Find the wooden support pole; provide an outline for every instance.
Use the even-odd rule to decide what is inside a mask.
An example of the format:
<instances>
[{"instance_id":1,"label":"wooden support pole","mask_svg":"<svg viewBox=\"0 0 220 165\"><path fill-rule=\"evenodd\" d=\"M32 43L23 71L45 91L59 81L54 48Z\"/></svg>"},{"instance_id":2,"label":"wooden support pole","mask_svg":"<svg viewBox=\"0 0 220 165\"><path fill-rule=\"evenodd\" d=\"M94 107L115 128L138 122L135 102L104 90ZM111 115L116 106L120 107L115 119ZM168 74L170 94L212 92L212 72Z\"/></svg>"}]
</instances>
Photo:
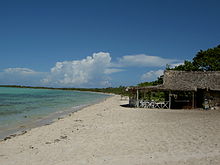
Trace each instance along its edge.
<instances>
[{"instance_id":1,"label":"wooden support pole","mask_svg":"<svg viewBox=\"0 0 220 165\"><path fill-rule=\"evenodd\" d=\"M195 106L195 94L193 90L192 95L192 107L194 110Z\"/></svg>"},{"instance_id":2,"label":"wooden support pole","mask_svg":"<svg viewBox=\"0 0 220 165\"><path fill-rule=\"evenodd\" d=\"M171 109L171 91L169 91L169 109Z\"/></svg>"},{"instance_id":3,"label":"wooden support pole","mask_svg":"<svg viewBox=\"0 0 220 165\"><path fill-rule=\"evenodd\" d=\"M137 102L136 100L137 104L138 109L139 107L139 90L137 88Z\"/></svg>"}]
</instances>

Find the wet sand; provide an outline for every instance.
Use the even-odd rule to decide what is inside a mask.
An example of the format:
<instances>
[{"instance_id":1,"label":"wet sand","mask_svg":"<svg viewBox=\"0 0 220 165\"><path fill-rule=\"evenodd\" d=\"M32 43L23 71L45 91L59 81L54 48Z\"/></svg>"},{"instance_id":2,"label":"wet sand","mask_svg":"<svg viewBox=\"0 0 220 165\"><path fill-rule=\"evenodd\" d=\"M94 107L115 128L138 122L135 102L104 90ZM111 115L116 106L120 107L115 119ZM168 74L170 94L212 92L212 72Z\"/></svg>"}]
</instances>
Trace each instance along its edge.
<instances>
[{"instance_id":1,"label":"wet sand","mask_svg":"<svg viewBox=\"0 0 220 165\"><path fill-rule=\"evenodd\" d=\"M105 164L110 165L151 165L162 164L177 165L175 164L202 165L216 165L220 164L220 110L214 110L207 111L197 110L159 110L127 108L119 105L126 105L128 101L121 101L119 96L114 96L102 102L85 108L51 124L32 129L26 133L0 142L0 164L3 165L67 165L79 165L88 164L101 165Z\"/></svg>"}]
</instances>

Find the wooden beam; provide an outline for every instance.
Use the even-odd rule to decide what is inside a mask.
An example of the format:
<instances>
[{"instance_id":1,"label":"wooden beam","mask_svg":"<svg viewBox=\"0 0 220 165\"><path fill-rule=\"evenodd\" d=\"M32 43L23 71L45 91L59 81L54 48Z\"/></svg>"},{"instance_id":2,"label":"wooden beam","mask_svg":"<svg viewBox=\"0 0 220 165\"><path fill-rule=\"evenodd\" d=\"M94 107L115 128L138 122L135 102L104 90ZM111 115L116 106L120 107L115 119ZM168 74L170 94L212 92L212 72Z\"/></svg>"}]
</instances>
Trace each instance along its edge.
<instances>
[{"instance_id":1,"label":"wooden beam","mask_svg":"<svg viewBox=\"0 0 220 165\"><path fill-rule=\"evenodd\" d=\"M195 94L193 90L192 95L192 107L194 110L195 106Z\"/></svg>"},{"instance_id":2,"label":"wooden beam","mask_svg":"<svg viewBox=\"0 0 220 165\"><path fill-rule=\"evenodd\" d=\"M137 88L137 99L136 103L138 108L139 108L139 90Z\"/></svg>"},{"instance_id":3,"label":"wooden beam","mask_svg":"<svg viewBox=\"0 0 220 165\"><path fill-rule=\"evenodd\" d=\"M169 109L171 109L171 91L169 91Z\"/></svg>"}]
</instances>

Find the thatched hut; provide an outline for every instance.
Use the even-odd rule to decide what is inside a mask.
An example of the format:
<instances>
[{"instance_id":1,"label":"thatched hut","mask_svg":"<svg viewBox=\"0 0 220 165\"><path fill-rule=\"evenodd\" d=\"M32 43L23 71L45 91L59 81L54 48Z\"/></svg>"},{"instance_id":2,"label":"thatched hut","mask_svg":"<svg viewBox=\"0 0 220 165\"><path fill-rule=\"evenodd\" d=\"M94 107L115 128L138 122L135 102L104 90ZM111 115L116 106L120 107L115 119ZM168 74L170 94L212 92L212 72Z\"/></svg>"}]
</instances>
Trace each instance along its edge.
<instances>
[{"instance_id":1,"label":"thatched hut","mask_svg":"<svg viewBox=\"0 0 220 165\"><path fill-rule=\"evenodd\" d=\"M158 86L136 87L131 87L127 89L133 94L133 100L132 97L130 103L133 104L135 103L138 107L139 103L138 104L140 93L144 93L154 91L162 91L166 93L166 97L165 100L169 102L169 108L200 108L206 106L211 107L220 106L220 71L180 71L168 70L164 72L163 84ZM135 97L135 102L134 100Z\"/></svg>"}]
</instances>

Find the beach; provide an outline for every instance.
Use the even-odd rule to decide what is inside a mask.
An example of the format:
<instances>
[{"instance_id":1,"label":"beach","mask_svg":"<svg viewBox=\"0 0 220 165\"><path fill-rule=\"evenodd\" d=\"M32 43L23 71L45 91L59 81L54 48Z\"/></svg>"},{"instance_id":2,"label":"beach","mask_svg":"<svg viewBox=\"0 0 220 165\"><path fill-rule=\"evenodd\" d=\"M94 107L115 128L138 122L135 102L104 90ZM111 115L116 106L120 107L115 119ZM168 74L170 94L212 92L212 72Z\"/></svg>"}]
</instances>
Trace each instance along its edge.
<instances>
[{"instance_id":1,"label":"beach","mask_svg":"<svg viewBox=\"0 0 220 165\"><path fill-rule=\"evenodd\" d=\"M16 136L0 142L0 165L82 165L86 164L93 165L148 165L165 164L174 165L178 164L199 165L216 165L220 164L220 110L211 110L207 111L201 110L180 110L158 109L150 109L132 108L121 106L128 104L128 100L121 100L120 96L115 95L99 103L86 107L79 111L70 114L63 118L58 120L52 124L34 128L21 135Z\"/></svg>"}]
</instances>

